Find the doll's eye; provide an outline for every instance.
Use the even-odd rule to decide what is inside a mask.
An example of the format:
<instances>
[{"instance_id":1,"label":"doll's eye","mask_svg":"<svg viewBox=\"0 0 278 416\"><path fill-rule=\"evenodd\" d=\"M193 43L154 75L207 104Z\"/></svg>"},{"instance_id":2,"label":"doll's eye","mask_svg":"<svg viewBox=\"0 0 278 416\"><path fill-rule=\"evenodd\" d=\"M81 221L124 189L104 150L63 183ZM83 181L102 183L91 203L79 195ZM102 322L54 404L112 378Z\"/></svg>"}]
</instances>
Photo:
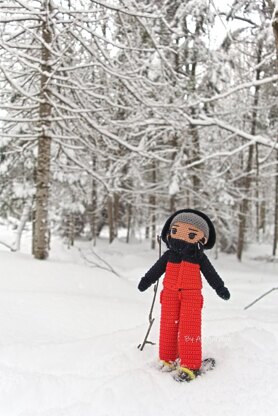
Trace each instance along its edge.
<instances>
[{"instance_id":1,"label":"doll's eye","mask_svg":"<svg viewBox=\"0 0 278 416\"><path fill-rule=\"evenodd\" d=\"M177 229L176 228L172 228L171 231L172 234L176 234L177 233Z\"/></svg>"},{"instance_id":2,"label":"doll's eye","mask_svg":"<svg viewBox=\"0 0 278 416\"><path fill-rule=\"evenodd\" d=\"M189 239L193 240L196 236L198 234L194 233L189 233L188 235Z\"/></svg>"}]
</instances>

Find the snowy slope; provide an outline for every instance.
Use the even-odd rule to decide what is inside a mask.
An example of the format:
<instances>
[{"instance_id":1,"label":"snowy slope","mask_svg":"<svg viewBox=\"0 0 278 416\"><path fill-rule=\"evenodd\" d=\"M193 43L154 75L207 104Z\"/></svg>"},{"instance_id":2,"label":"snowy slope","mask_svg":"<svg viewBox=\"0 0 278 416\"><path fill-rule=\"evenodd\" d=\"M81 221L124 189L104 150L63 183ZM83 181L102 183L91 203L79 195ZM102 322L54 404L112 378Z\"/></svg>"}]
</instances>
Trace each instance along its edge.
<instances>
[{"instance_id":1,"label":"snowy slope","mask_svg":"<svg viewBox=\"0 0 278 416\"><path fill-rule=\"evenodd\" d=\"M215 356L218 368L189 384L178 384L167 374L160 373L157 368L157 346L147 345L142 353L136 348L146 333L148 313L153 291L139 293L136 288L139 279L156 259L157 254L148 249L146 244L134 244L129 246L119 241L110 247L102 241L96 251L113 266L120 276L98 268L92 268L85 264L77 249L68 250L56 242L49 261L42 262L33 260L29 254L11 253L0 246L1 277L0 284L0 416L140 416L198 415L214 416L237 415L246 416L276 415L278 410L277 352L278 323L277 290L245 312L243 307L265 291L277 285L277 265L250 260L246 260L239 265L233 256L220 256L219 260L211 260L231 291L232 297L229 302L222 301L204 282L204 294L205 300L203 330L204 356ZM153 341L158 341L159 319L159 304L155 311L156 320L151 335ZM87 257L93 257L88 244L79 244Z\"/></svg>"}]
</instances>

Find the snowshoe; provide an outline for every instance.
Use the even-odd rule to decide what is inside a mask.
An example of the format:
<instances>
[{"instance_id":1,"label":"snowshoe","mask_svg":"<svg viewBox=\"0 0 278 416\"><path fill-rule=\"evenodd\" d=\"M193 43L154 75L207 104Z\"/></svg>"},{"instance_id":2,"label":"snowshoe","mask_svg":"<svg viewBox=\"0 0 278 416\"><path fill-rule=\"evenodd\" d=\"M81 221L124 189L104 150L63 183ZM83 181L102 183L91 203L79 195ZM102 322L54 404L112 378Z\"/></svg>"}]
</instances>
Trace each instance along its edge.
<instances>
[{"instance_id":1,"label":"snowshoe","mask_svg":"<svg viewBox=\"0 0 278 416\"><path fill-rule=\"evenodd\" d=\"M178 371L173 377L176 381L181 382L189 382L193 380L197 377L201 375L206 373L207 371L211 371L215 366L216 362L215 359L211 358L207 358L202 361L202 363L201 368L197 370L193 370L188 368L183 367L179 367Z\"/></svg>"},{"instance_id":2,"label":"snowshoe","mask_svg":"<svg viewBox=\"0 0 278 416\"><path fill-rule=\"evenodd\" d=\"M200 374L203 374L207 372L213 370L216 364L216 360L213 358L207 358L202 361L202 365L199 371L200 371Z\"/></svg>"},{"instance_id":3,"label":"snowshoe","mask_svg":"<svg viewBox=\"0 0 278 416\"><path fill-rule=\"evenodd\" d=\"M177 368L177 363L175 362L161 360L160 363L160 370L163 372L171 372L176 370Z\"/></svg>"}]
</instances>

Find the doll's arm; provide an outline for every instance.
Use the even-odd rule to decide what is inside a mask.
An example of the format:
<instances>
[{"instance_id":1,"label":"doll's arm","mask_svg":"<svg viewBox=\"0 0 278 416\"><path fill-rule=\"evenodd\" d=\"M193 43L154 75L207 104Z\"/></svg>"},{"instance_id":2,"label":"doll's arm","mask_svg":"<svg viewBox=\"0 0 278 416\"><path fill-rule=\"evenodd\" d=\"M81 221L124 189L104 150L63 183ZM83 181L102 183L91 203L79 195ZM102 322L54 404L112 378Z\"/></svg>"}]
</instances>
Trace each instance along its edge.
<instances>
[{"instance_id":1,"label":"doll's arm","mask_svg":"<svg viewBox=\"0 0 278 416\"><path fill-rule=\"evenodd\" d=\"M140 281L138 288L141 292L145 290L158 280L165 271L169 255L169 251L168 249L149 270L145 275Z\"/></svg>"},{"instance_id":2,"label":"doll's arm","mask_svg":"<svg viewBox=\"0 0 278 416\"><path fill-rule=\"evenodd\" d=\"M222 299L227 300L230 298L230 294L228 289L224 286L224 282L223 281L214 268L205 254L204 254L200 263L200 269L202 273L206 279L209 284L216 292Z\"/></svg>"}]
</instances>

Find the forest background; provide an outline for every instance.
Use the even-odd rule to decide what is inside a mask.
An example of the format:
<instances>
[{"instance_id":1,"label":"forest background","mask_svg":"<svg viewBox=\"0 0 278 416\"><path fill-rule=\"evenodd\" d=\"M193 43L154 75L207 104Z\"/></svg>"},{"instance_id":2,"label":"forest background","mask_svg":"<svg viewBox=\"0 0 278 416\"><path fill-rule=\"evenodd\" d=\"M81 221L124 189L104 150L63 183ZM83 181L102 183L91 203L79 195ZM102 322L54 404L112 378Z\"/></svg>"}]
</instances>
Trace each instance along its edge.
<instances>
[{"instance_id":1,"label":"forest background","mask_svg":"<svg viewBox=\"0 0 278 416\"><path fill-rule=\"evenodd\" d=\"M239 261L248 242L272 242L272 257L276 254L278 221L278 3L270 0L224 2L212 0L116 0L112 1L70 0L9 0L0 2L0 216L2 223L12 223L17 235L12 245L0 238L0 244L19 251L22 232L28 223L33 225L33 255L40 260L48 257L53 233L66 237L70 245L78 236L95 242L103 229L108 229L110 243L121 233L128 242L139 235L150 240L151 248L156 247L156 235L166 216L177 209L188 207L204 210L215 223L218 236L217 250L236 254Z\"/></svg>"}]
</instances>

